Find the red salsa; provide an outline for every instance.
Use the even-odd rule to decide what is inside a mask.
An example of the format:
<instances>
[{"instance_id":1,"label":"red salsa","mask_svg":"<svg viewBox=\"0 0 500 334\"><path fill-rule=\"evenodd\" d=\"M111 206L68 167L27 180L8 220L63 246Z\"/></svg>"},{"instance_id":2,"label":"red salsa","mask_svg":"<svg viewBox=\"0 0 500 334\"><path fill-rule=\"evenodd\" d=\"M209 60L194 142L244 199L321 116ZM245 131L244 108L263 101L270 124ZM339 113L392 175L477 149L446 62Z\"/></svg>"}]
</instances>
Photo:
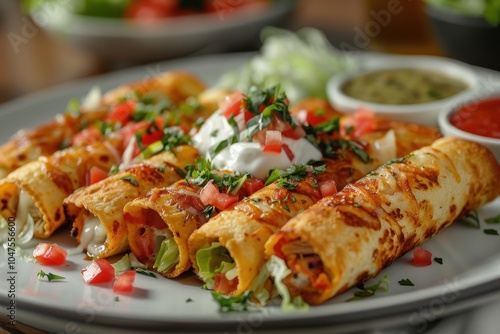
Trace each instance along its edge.
<instances>
[{"instance_id":1,"label":"red salsa","mask_svg":"<svg viewBox=\"0 0 500 334\"><path fill-rule=\"evenodd\" d=\"M500 98L492 98L468 105L457 110L450 115L450 123L456 127L464 131L481 136L500 139Z\"/></svg>"}]
</instances>

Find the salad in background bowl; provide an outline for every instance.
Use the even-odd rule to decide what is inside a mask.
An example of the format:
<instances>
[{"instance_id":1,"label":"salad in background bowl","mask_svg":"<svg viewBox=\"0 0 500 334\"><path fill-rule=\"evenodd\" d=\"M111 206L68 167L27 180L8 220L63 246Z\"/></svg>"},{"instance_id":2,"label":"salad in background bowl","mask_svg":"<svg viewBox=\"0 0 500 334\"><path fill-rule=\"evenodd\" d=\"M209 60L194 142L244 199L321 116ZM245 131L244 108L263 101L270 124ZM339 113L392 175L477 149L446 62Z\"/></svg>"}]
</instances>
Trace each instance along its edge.
<instances>
[{"instance_id":1,"label":"salad in background bowl","mask_svg":"<svg viewBox=\"0 0 500 334\"><path fill-rule=\"evenodd\" d=\"M79 0L73 1L51 0L26 0L22 3L38 25L57 37L100 56L107 60L134 63L144 63L194 54L222 52L257 41L261 29L268 25L278 25L293 12L295 1L266 0L245 0L239 1L219 0L178 0L174 1L146 0Z\"/></svg>"},{"instance_id":2,"label":"salad in background bowl","mask_svg":"<svg viewBox=\"0 0 500 334\"><path fill-rule=\"evenodd\" d=\"M453 58L472 64L497 70L500 70L500 62L497 61L500 56L500 44L497 42L500 37L500 1L494 0L478 0L474 1L462 0L426 0L427 4L427 14L432 27L437 38L446 55Z\"/></svg>"}]
</instances>

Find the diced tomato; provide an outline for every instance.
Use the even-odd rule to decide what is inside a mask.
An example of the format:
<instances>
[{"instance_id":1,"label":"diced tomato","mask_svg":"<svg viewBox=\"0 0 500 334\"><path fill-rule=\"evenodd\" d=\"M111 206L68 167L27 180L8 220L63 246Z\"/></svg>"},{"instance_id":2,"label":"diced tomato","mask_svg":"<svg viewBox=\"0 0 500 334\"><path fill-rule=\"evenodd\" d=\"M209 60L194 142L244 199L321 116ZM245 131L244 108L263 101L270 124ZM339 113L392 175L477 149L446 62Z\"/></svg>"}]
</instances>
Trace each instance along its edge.
<instances>
[{"instance_id":1,"label":"diced tomato","mask_svg":"<svg viewBox=\"0 0 500 334\"><path fill-rule=\"evenodd\" d=\"M148 21L162 19L162 18L175 16L177 13L179 0L143 0L141 1L133 1L130 6L126 9L125 17L132 19L144 21Z\"/></svg>"},{"instance_id":2,"label":"diced tomato","mask_svg":"<svg viewBox=\"0 0 500 334\"><path fill-rule=\"evenodd\" d=\"M419 247L416 247L413 252L413 263L418 266L427 266L432 264L432 253L429 251Z\"/></svg>"},{"instance_id":3,"label":"diced tomato","mask_svg":"<svg viewBox=\"0 0 500 334\"><path fill-rule=\"evenodd\" d=\"M224 116L229 119L231 116L235 116L239 115L241 111L245 109L244 96L240 91L236 91L226 96L223 100L219 102L219 108Z\"/></svg>"},{"instance_id":4,"label":"diced tomato","mask_svg":"<svg viewBox=\"0 0 500 334\"><path fill-rule=\"evenodd\" d=\"M290 161L294 161L293 160L295 156L291 149L290 148L287 144L282 144L282 147Z\"/></svg>"},{"instance_id":5,"label":"diced tomato","mask_svg":"<svg viewBox=\"0 0 500 334\"><path fill-rule=\"evenodd\" d=\"M103 259L99 259L92 262L83 269L81 270L81 274L83 278L87 284L93 284L109 282L114 278L115 272L113 267L107 260Z\"/></svg>"},{"instance_id":6,"label":"diced tomato","mask_svg":"<svg viewBox=\"0 0 500 334\"><path fill-rule=\"evenodd\" d=\"M38 262L43 265L59 265L64 264L66 260L67 254L66 250L57 244L39 243L33 252L33 255Z\"/></svg>"},{"instance_id":7,"label":"diced tomato","mask_svg":"<svg viewBox=\"0 0 500 334\"><path fill-rule=\"evenodd\" d=\"M221 193L218 188L213 182L209 182L200 192L200 198L201 202L205 205L211 205L215 206L219 210L224 210L239 200L238 196L235 194L225 193Z\"/></svg>"},{"instance_id":8,"label":"diced tomato","mask_svg":"<svg viewBox=\"0 0 500 334\"><path fill-rule=\"evenodd\" d=\"M234 291L237 287L238 283L238 279L236 276L234 279L228 280L225 275L221 273L217 273L215 277L214 286L214 291L218 292L225 295L229 294Z\"/></svg>"},{"instance_id":9,"label":"diced tomato","mask_svg":"<svg viewBox=\"0 0 500 334\"><path fill-rule=\"evenodd\" d=\"M142 144L145 146L147 146L161 139L163 135L163 132L160 130L156 130L156 131L149 133L147 132L149 131L144 132L141 136L142 140Z\"/></svg>"},{"instance_id":10,"label":"diced tomato","mask_svg":"<svg viewBox=\"0 0 500 334\"><path fill-rule=\"evenodd\" d=\"M263 152L268 153L281 153L282 145L282 136L280 131L271 130L267 130L269 131L266 131L266 135L265 142L263 148Z\"/></svg>"},{"instance_id":11,"label":"diced tomato","mask_svg":"<svg viewBox=\"0 0 500 334\"><path fill-rule=\"evenodd\" d=\"M282 259L285 259L285 256L282 250L282 248L286 243L286 239L284 238L280 238L273 248L275 255Z\"/></svg>"},{"instance_id":12,"label":"diced tomato","mask_svg":"<svg viewBox=\"0 0 500 334\"><path fill-rule=\"evenodd\" d=\"M374 113L370 110L366 108L359 108L355 113L348 117L341 119L341 133L345 136L352 138L358 138L363 135L375 131L375 117ZM347 133L350 128L353 132Z\"/></svg>"},{"instance_id":13,"label":"diced tomato","mask_svg":"<svg viewBox=\"0 0 500 334\"><path fill-rule=\"evenodd\" d=\"M113 286L113 292L116 293L129 293L133 290L133 286L135 279L136 275L136 271L134 270L127 270L117 276Z\"/></svg>"},{"instance_id":14,"label":"diced tomato","mask_svg":"<svg viewBox=\"0 0 500 334\"><path fill-rule=\"evenodd\" d=\"M312 288L317 289L319 290L328 288L330 285L330 281L326 273L320 273L318 277L314 280L311 283Z\"/></svg>"},{"instance_id":15,"label":"diced tomato","mask_svg":"<svg viewBox=\"0 0 500 334\"><path fill-rule=\"evenodd\" d=\"M120 123L120 124L125 125L130 119L135 109L136 103L135 101L125 101L115 106L110 112L107 117L107 120Z\"/></svg>"},{"instance_id":16,"label":"diced tomato","mask_svg":"<svg viewBox=\"0 0 500 334\"><path fill-rule=\"evenodd\" d=\"M289 130L282 131L282 135L285 137L297 140L298 139L300 139L306 136L306 132L302 126L296 126L298 127L287 129Z\"/></svg>"},{"instance_id":17,"label":"diced tomato","mask_svg":"<svg viewBox=\"0 0 500 334\"><path fill-rule=\"evenodd\" d=\"M85 183L87 186L98 182L106 178L107 178L108 174L107 172L99 167L95 166L92 166L88 171L86 177L86 181Z\"/></svg>"},{"instance_id":18,"label":"diced tomato","mask_svg":"<svg viewBox=\"0 0 500 334\"><path fill-rule=\"evenodd\" d=\"M264 183L261 179L255 178L249 178L247 179L246 179L242 187L248 196L261 189L264 187Z\"/></svg>"},{"instance_id":19,"label":"diced tomato","mask_svg":"<svg viewBox=\"0 0 500 334\"><path fill-rule=\"evenodd\" d=\"M130 141L135 135L138 131L143 130L148 128L149 124L147 121L142 121L136 123L130 122L124 126L124 127L119 130L119 133L122 139L122 143L123 147L127 147Z\"/></svg>"},{"instance_id":20,"label":"diced tomato","mask_svg":"<svg viewBox=\"0 0 500 334\"><path fill-rule=\"evenodd\" d=\"M328 118L326 115L325 111L321 109L315 110L310 110L304 109L297 112L296 115L297 120L302 124L307 124L312 126L316 126L328 120Z\"/></svg>"},{"instance_id":21,"label":"diced tomato","mask_svg":"<svg viewBox=\"0 0 500 334\"><path fill-rule=\"evenodd\" d=\"M338 192L335 181L333 180L324 180L319 183L319 187L322 197L325 197L333 195Z\"/></svg>"},{"instance_id":22,"label":"diced tomato","mask_svg":"<svg viewBox=\"0 0 500 334\"><path fill-rule=\"evenodd\" d=\"M102 141L103 137L102 133L101 132L97 127L93 126L89 126L78 133L74 136L72 140L72 144L76 146L88 145L97 142Z\"/></svg>"}]
</instances>

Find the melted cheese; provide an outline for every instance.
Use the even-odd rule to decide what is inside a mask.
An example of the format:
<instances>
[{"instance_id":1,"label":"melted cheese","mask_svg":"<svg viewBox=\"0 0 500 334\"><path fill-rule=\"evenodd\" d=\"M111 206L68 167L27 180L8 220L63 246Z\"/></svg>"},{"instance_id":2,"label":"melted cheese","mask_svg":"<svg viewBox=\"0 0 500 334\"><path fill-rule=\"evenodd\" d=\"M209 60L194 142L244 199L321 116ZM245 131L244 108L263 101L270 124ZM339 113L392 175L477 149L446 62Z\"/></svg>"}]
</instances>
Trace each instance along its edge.
<instances>
[{"instance_id":1,"label":"melted cheese","mask_svg":"<svg viewBox=\"0 0 500 334\"><path fill-rule=\"evenodd\" d=\"M94 216L89 215L84 218L83 228L82 232L80 236L80 245L77 249L87 249L88 256L95 257L105 250L104 242L106 241L107 237L107 233L105 228L98 218Z\"/></svg>"}]
</instances>

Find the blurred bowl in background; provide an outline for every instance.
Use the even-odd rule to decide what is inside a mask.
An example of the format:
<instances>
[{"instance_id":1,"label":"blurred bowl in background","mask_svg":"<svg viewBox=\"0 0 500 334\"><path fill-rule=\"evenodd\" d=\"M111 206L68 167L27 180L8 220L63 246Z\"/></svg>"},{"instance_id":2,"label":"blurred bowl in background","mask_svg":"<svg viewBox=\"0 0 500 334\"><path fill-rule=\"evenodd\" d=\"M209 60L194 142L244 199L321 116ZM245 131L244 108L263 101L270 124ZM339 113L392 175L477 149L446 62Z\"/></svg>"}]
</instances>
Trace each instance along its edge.
<instances>
[{"instance_id":1,"label":"blurred bowl in background","mask_svg":"<svg viewBox=\"0 0 500 334\"><path fill-rule=\"evenodd\" d=\"M332 106L342 113L351 113L360 108L367 108L374 112L377 117L432 126L438 126L438 113L445 105L470 94L478 87L478 79L476 74L470 66L461 62L446 58L430 56L377 56L372 59L368 58L362 62L363 66L359 71L337 75L331 78L327 85L327 93ZM441 86L445 88L457 84L461 86L448 96L436 90ZM364 94L363 98L355 96L346 88L356 79L356 90ZM415 97L419 102L403 102L400 97ZM406 73L400 71L410 71L417 74L411 77L403 77ZM382 98L388 100L382 102Z\"/></svg>"},{"instance_id":2,"label":"blurred bowl in background","mask_svg":"<svg viewBox=\"0 0 500 334\"><path fill-rule=\"evenodd\" d=\"M448 106L441 111L438 118L440 130L444 136L456 137L480 143L490 149L500 164L500 90L484 95L478 94L472 97L466 98Z\"/></svg>"},{"instance_id":3,"label":"blurred bowl in background","mask_svg":"<svg viewBox=\"0 0 500 334\"><path fill-rule=\"evenodd\" d=\"M293 11L296 1L271 1L268 3L243 7L228 11L224 9L211 13L195 14L162 19L147 23L123 19L86 16L74 14L56 9L51 12L41 13L32 13L35 22L55 36L97 55L109 61L115 61L133 63L144 63L184 56L191 54L215 53L222 52L247 45L258 40L260 31L264 26L281 24Z\"/></svg>"},{"instance_id":4,"label":"blurred bowl in background","mask_svg":"<svg viewBox=\"0 0 500 334\"><path fill-rule=\"evenodd\" d=\"M482 17L478 17L462 14L455 11L440 7L429 5L427 8L427 14L435 35L444 51L447 56L475 65L493 69L500 70L500 26L493 26Z\"/></svg>"}]
</instances>

